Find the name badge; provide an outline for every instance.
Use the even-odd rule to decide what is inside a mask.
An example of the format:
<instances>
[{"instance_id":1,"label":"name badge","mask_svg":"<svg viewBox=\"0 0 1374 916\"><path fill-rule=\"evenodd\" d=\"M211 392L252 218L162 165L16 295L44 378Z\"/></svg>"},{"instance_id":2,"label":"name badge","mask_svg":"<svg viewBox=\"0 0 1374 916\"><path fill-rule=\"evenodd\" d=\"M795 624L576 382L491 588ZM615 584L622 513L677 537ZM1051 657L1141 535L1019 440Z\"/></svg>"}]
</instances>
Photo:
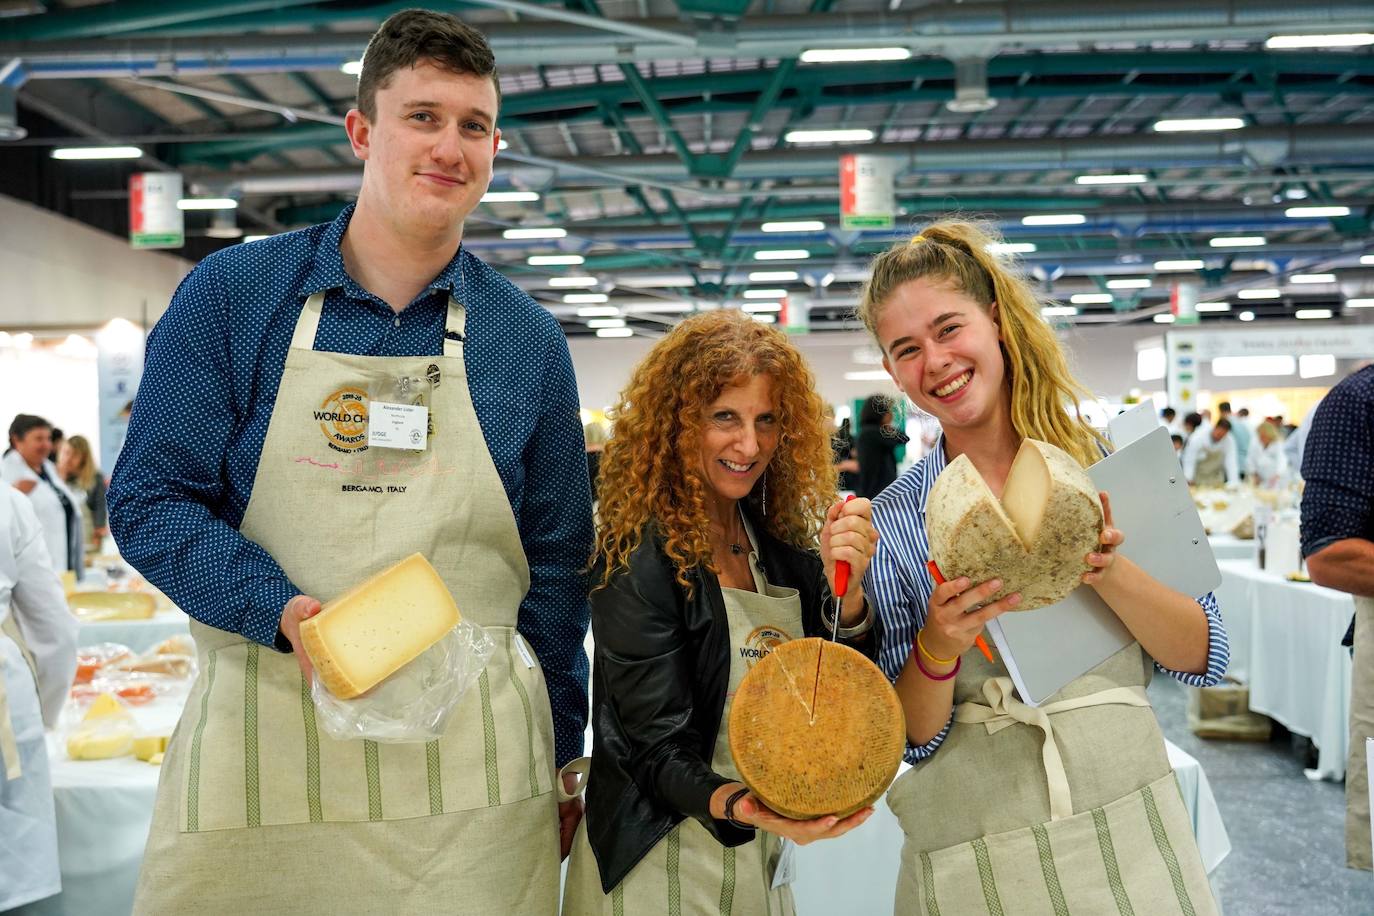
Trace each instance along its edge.
<instances>
[{"instance_id":1,"label":"name badge","mask_svg":"<svg viewBox=\"0 0 1374 916\"><path fill-rule=\"evenodd\" d=\"M373 400L369 407L368 446L375 447L424 451L427 446L428 410L426 406L393 403Z\"/></svg>"}]
</instances>

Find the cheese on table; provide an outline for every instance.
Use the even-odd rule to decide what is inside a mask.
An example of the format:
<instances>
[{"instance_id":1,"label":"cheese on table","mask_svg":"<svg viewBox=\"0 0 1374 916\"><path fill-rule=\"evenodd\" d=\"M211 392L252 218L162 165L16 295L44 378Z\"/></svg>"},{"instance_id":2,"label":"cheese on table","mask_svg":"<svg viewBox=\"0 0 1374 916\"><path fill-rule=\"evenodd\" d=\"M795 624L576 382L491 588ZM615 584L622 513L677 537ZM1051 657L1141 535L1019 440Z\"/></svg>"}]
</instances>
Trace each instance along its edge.
<instances>
[{"instance_id":1,"label":"cheese on table","mask_svg":"<svg viewBox=\"0 0 1374 916\"><path fill-rule=\"evenodd\" d=\"M906 743L904 719L896 693L880 670L862 654L846 645L808 637L778 645L745 675L733 700L728 727L732 755L741 779L770 809L796 820L830 815L845 816L875 802L895 778Z\"/></svg>"},{"instance_id":2,"label":"cheese on table","mask_svg":"<svg viewBox=\"0 0 1374 916\"><path fill-rule=\"evenodd\" d=\"M68 595L68 603L72 612L85 623L107 620L130 620L151 618L156 613L157 605L154 595L143 592L117 592L77 591Z\"/></svg>"},{"instance_id":3,"label":"cheese on table","mask_svg":"<svg viewBox=\"0 0 1374 916\"><path fill-rule=\"evenodd\" d=\"M338 698L349 699L366 692L431 647L460 621L459 611L443 580L426 559L417 553L372 577L325 605L319 614L301 623L301 640L322 683Z\"/></svg>"},{"instance_id":4,"label":"cheese on table","mask_svg":"<svg viewBox=\"0 0 1374 916\"><path fill-rule=\"evenodd\" d=\"M80 722L67 737L67 755L74 760L96 760L124 756L133 751L135 729L132 717L114 696L108 693L103 693L97 697Z\"/></svg>"},{"instance_id":5,"label":"cheese on table","mask_svg":"<svg viewBox=\"0 0 1374 916\"><path fill-rule=\"evenodd\" d=\"M170 735L146 735L133 738L132 753L138 760L149 761L155 756L159 756L165 752L170 739Z\"/></svg>"},{"instance_id":6,"label":"cheese on table","mask_svg":"<svg viewBox=\"0 0 1374 916\"><path fill-rule=\"evenodd\" d=\"M1097 490L1085 470L1064 451L1046 443L1026 438L1019 446L999 502L966 454L953 459L937 479L927 499L926 518L931 555L946 580L964 576L976 584L998 577L1005 583L990 601L1018 591L1023 598L1015 610L1030 610L1060 601L1079 585L1087 570L1086 555L1097 549L1104 520Z\"/></svg>"}]
</instances>

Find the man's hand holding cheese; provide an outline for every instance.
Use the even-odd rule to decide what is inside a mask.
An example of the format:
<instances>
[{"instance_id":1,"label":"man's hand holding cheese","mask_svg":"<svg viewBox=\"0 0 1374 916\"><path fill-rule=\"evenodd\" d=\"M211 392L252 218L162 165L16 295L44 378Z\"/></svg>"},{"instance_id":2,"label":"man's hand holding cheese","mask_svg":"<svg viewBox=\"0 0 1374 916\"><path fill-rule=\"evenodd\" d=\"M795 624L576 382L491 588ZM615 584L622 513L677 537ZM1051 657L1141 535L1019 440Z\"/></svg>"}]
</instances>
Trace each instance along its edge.
<instances>
[{"instance_id":1,"label":"man's hand holding cheese","mask_svg":"<svg viewBox=\"0 0 1374 916\"><path fill-rule=\"evenodd\" d=\"M564 335L553 317L463 246L464 224L489 186L500 137L495 62L485 38L449 15L409 9L386 20L368 46L346 130L363 174L360 196L331 223L227 248L195 267L150 335L144 376L109 494L111 528L125 557L191 616L201 669L167 755L135 906L140 913L185 913L213 900L217 911L277 911L286 893L320 911L556 914L559 849L580 814L580 801L558 801L558 767L581 755L586 716L586 562L593 535L576 384ZM323 730L311 700L311 664L301 626L348 592L355 608L316 628L318 673L334 693L364 692L452 616L452 604L490 636L496 650L436 741L403 743L334 739Z\"/></svg>"}]
</instances>

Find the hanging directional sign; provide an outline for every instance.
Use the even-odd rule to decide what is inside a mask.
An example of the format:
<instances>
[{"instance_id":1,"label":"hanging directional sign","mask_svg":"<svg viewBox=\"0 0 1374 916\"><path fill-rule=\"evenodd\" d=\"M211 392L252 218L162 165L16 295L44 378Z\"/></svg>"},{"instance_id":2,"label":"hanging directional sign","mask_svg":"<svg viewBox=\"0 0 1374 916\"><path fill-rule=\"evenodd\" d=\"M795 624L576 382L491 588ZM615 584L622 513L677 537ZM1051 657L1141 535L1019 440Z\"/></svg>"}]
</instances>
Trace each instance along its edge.
<instances>
[{"instance_id":1,"label":"hanging directional sign","mask_svg":"<svg viewBox=\"0 0 1374 916\"><path fill-rule=\"evenodd\" d=\"M129 177L129 191L130 241L133 248L179 248L184 246L184 215L177 205L183 194L182 175L172 172L136 173Z\"/></svg>"},{"instance_id":2,"label":"hanging directional sign","mask_svg":"<svg viewBox=\"0 0 1374 916\"><path fill-rule=\"evenodd\" d=\"M855 154L845 154L840 157L841 211L841 223L843 229L889 229L895 226L896 204L894 181L896 161L890 157Z\"/></svg>"}]
</instances>

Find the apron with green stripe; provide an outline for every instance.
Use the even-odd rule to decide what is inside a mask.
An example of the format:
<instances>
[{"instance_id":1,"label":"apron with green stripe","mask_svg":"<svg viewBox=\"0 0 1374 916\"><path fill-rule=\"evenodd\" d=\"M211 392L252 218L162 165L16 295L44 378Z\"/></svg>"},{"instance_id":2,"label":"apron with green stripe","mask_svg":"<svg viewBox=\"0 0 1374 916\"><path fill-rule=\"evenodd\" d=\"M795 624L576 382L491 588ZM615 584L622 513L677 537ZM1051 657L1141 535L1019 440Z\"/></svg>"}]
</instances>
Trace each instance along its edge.
<instances>
[{"instance_id":1,"label":"apron with green stripe","mask_svg":"<svg viewBox=\"0 0 1374 916\"><path fill-rule=\"evenodd\" d=\"M579 828L570 857L562 916L715 916L796 916L790 885L770 888L782 851L781 839L760 830L749 843L726 849L693 817L678 823L608 895L602 892L597 865L583 826ZM731 661L727 698L711 763L713 771L734 781L739 778L730 750L727 725L733 698L746 672L776 645L802 635L801 607L798 590L768 585L755 553L751 553L750 563L757 591L722 588L730 632Z\"/></svg>"},{"instance_id":2,"label":"apron with green stripe","mask_svg":"<svg viewBox=\"0 0 1374 916\"><path fill-rule=\"evenodd\" d=\"M360 357L312 350L323 294L306 303L295 331L241 532L272 555L299 589L324 601L417 550L430 560L453 594L464 617L487 628L497 647L475 688L463 697L440 740L406 745L332 739L323 731L294 657L192 621L201 667L165 760L136 906L140 913L184 913L204 904L210 887L217 907L273 912L304 900L350 912L396 912L441 907L448 913L556 913L558 864L551 716L544 678L533 653L515 630L518 608L529 586L529 572L515 520L471 401L462 354L463 307L451 301L443 357ZM429 413L429 446L422 451L365 448L367 394L399 376L422 379Z\"/></svg>"},{"instance_id":3,"label":"apron with green stripe","mask_svg":"<svg viewBox=\"0 0 1374 916\"><path fill-rule=\"evenodd\" d=\"M976 650L965 653L955 688L954 724L938 752L900 777L889 792L887 801L906 833L894 911L900 916L1004 916L1065 916L1088 913L1121 916L1214 916L1217 912L1186 809L1167 759L1163 738L1145 693L1153 665L1138 644L1131 644L1033 709L1020 702L1002 663L988 664Z\"/></svg>"}]
</instances>

